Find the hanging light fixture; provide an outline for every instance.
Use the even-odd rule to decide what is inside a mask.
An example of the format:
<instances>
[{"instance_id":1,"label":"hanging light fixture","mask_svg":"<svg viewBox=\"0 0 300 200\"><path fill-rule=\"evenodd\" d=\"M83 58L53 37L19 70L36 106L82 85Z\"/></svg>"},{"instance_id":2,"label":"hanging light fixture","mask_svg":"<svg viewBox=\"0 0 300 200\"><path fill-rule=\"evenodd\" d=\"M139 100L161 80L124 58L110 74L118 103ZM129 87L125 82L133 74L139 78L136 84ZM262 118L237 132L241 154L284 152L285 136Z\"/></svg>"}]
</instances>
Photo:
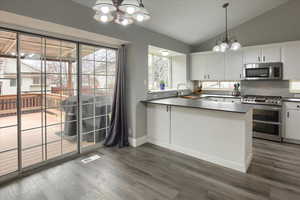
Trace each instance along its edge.
<instances>
[{"instance_id":1,"label":"hanging light fixture","mask_svg":"<svg viewBox=\"0 0 300 200\"><path fill-rule=\"evenodd\" d=\"M129 25L135 22L143 22L150 19L150 15L148 11L145 7L142 1L143 0L98 0L94 6L93 8L96 12L94 19L103 23L107 23L112 22L125 26Z\"/></svg>"},{"instance_id":2,"label":"hanging light fixture","mask_svg":"<svg viewBox=\"0 0 300 200\"><path fill-rule=\"evenodd\" d=\"M229 3L226 3L222 6L225 10L225 25L226 23L225 38L223 40L219 41L217 41L215 46L213 47L213 51L216 52L226 52L228 49L233 50L235 51L240 49L243 46L236 40L231 40L229 39L228 28L228 9Z\"/></svg>"}]
</instances>

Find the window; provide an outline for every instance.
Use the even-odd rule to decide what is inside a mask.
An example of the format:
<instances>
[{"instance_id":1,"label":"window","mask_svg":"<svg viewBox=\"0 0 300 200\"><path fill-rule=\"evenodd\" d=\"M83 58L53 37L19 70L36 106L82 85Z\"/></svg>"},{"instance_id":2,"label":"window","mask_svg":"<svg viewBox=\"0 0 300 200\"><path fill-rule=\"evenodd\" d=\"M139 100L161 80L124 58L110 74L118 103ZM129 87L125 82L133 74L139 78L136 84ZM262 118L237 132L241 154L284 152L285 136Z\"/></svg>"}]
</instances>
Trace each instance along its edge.
<instances>
[{"instance_id":1,"label":"window","mask_svg":"<svg viewBox=\"0 0 300 200\"><path fill-rule=\"evenodd\" d=\"M152 54L149 54L148 67L148 89L151 91L156 90L160 90L160 83L163 82L165 83L165 89L170 89L172 88L171 77L171 58Z\"/></svg>"},{"instance_id":2,"label":"window","mask_svg":"<svg viewBox=\"0 0 300 200\"><path fill-rule=\"evenodd\" d=\"M17 80L15 79L10 79L10 87L16 87L17 83Z\"/></svg>"},{"instance_id":3,"label":"window","mask_svg":"<svg viewBox=\"0 0 300 200\"><path fill-rule=\"evenodd\" d=\"M234 89L234 84L236 84L240 82L228 81L216 81L214 82L204 82L200 83L202 84L202 89L205 90L221 90L230 91Z\"/></svg>"},{"instance_id":4,"label":"window","mask_svg":"<svg viewBox=\"0 0 300 200\"><path fill-rule=\"evenodd\" d=\"M33 77L33 84L36 84L37 85L41 83L40 79L41 81L40 77Z\"/></svg>"},{"instance_id":5,"label":"window","mask_svg":"<svg viewBox=\"0 0 300 200\"><path fill-rule=\"evenodd\" d=\"M289 88L291 93L300 93L300 81L290 81L290 85Z\"/></svg>"}]
</instances>

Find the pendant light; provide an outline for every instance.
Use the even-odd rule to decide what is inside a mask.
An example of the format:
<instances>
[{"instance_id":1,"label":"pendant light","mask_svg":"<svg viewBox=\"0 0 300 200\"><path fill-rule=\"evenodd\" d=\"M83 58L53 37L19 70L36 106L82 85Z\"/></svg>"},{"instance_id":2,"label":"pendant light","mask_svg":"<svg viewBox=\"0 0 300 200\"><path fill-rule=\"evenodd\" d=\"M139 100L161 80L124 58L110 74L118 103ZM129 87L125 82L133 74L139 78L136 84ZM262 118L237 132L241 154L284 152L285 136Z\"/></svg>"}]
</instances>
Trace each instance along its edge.
<instances>
[{"instance_id":1,"label":"pendant light","mask_svg":"<svg viewBox=\"0 0 300 200\"><path fill-rule=\"evenodd\" d=\"M142 0L97 0L97 1L93 8L96 12L94 19L100 22L105 23L113 22L121 25L126 26L131 24L135 22L142 22L146 21L150 19L150 14L146 8L145 7Z\"/></svg>"},{"instance_id":2,"label":"pendant light","mask_svg":"<svg viewBox=\"0 0 300 200\"><path fill-rule=\"evenodd\" d=\"M216 52L225 52L229 49L235 51L239 50L242 46L237 40L231 40L229 39L228 28L228 9L229 3L226 3L222 6L225 10L225 38L223 40L219 41L217 41L215 46L213 47L213 51Z\"/></svg>"}]
</instances>

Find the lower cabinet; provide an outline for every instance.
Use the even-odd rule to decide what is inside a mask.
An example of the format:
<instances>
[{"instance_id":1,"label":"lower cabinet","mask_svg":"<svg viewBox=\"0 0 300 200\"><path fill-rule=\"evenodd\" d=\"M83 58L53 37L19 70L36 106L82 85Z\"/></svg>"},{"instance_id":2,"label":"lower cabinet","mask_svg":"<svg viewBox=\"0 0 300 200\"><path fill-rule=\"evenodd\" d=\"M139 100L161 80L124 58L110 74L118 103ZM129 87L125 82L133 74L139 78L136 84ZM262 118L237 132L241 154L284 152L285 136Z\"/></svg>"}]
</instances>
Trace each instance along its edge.
<instances>
[{"instance_id":1,"label":"lower cabinet","mask_svg":"<svg viewBox=\"0 0 300 200\"><path fill-rule=\"evenodd\" d=\"M294 103L288 102L290 103L285 103L285 134L284 138L290 140L296 140L298 144L298 142L300 142L300 119L300 103Z\"/></svg>"},{"instance_id":2,"label":"lower cabinet","mask_svg":"<svg viewBox=\"0 0 300 200\"><path fill-rule=\"evenodd\" d=\"M162 105L148 104L147 107L147 134L148 140L162 145L166 145L170 143L170 139L171 113L171 107L166 105Z\"/></svg>"}]
</instances>

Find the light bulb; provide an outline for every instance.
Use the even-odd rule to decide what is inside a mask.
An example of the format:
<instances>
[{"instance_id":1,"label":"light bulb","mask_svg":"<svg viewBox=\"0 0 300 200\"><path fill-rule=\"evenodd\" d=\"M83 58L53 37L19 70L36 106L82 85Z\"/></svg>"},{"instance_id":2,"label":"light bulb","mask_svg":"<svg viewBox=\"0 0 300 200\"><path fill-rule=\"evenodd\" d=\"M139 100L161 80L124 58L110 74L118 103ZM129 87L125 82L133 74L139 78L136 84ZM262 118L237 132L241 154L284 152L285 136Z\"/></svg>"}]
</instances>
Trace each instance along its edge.
<instances>
[{"instance_id":1,"label":"light bulb","mask_svg":"<svg viewBox=\"0 0 300 200\"><path fill-rule=\"evenodd\" d=\"M164 56L168 56L169 54L170 53L166 50L161 50L160 53Z\"/></svg>"},{"instance_id":2,"label":"light bulb","mask_svg":"<svg viewBox=\"0 0 300 200\"><path fill-rule=\"evenodd\" d=\"M102 15L100 18L101 22L105 23L108 22L108 16L106 15Z\"/></svg>"},{"instance_id":3,"label":"light bulb","mask_svg":"<svg viewBox=\"0 0 300 200\"><path fill-rule=\"evenodd\" d=\"M121 23L122 23L123 26L127 26L129 23L128 19L123 19Z\"/></svg>"},{"instance_id":4,"label":"light bulb","mask_svg":"<svg viewBox=\"0 0 300 200\"><path fill-rule=\"evenodd\" d=\"M236 51L240 49L241 48L241 44L239 42L235 41L234 44L233 42L230 49Z\"/></svg>"},{"instance_id":5,"label":"light bulb","mask_svg":"<svg viewBox=\"0 0 300 200\"><path fill-rule=\"evenodd\" d=\"M220 46L220 50L221 52L225 52L229 47L229 45L225 42L223 42Z\"/></svg>"},{"instance_id":6,"label":"light bulb","mask_svg":"<svg viewBox=\"0 0 300 200\"><path fill-rule=\"evenodd\" d=\"M126 11L128 14L132 14L135 13L136 9L133 7L127 7Z\"/></svg>"},{"instance_id":7,"label":"light bulb","mask_svg":"<svg viewBox=\"0 0 300 200\"><path fill-rule=\"evenodd\" d=\"M140 14L139 13L136 17L137 21L140 22L144 21L144 15Z\"/></svg>"},{"instance_id":8,"label":"light bulb","mask_svg":"<svg viewBox=\"0 0 300 200\"><path fill-rule=\"evenodd\" d=\"M216 52L220 52L221 50L221 49L219 45L215 45L217 46L214 46L213 51Z\"/></svg>"},{"instance_id":9,"label":"light bulb","mask_svg":"<svg viewBox=\"0 0 300 200\"><path fill-rule=\"evenodd\" d=\"M108 6L102 6L100 9L102 13L106 14L110 12L110 10Z\"/></svg>"}]
</instances>

